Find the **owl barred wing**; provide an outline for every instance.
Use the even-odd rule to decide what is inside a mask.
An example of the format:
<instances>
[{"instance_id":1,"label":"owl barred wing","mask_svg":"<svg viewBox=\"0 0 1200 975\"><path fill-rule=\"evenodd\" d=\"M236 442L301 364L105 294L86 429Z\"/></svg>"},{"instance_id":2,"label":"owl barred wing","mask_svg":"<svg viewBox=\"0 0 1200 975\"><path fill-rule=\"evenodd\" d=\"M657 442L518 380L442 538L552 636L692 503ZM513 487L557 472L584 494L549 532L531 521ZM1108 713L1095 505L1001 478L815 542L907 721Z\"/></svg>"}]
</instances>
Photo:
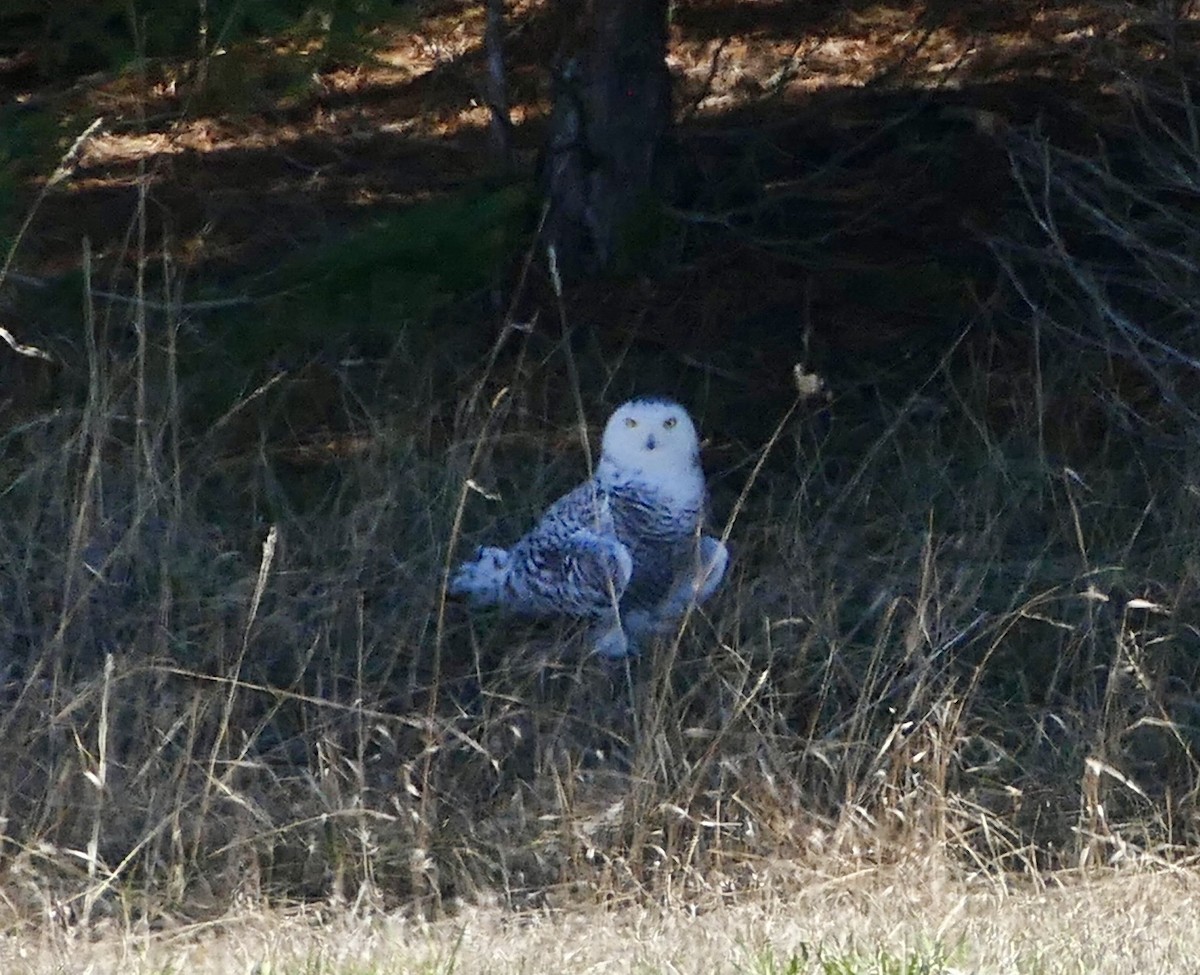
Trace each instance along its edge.
<instances>
[{"instance_id":1,"label":"owl barred wing","mask_svg":"<svg viewBox=\"0 0 1200 975\"><path fill-rule=\"evenodd\" d=\"M594 481L588 481L560 499L547 510L536 527L514 546L504 587L504 603L517 611L535 615L555 615L598 616L613 611L624 592L633 570L632 556L615 534L608 494Z\"/></svg>"},{"instance_id":2,"label":"owl barred wing","mask_svg":"<svg viewBox=\"0 0 1200 975\"><path fill-rule=\"evenodd\" d=\"M628 551L615 537L580 531L561 540L532 539L522 550L514 550L513 564L506 581L504 603L516 611L532 615L560 615L596 617L614 613L632 572L633 563Z\"/></svg>"},{"instance_id":3,"label":"owl barred wing","mask_svg":"<svg viewBox=\"0 0 1200 975\"><path fill-rule=\"evenodd\" d=\"M496 605L517 613L536 616L565 615L596 617L613 611L632 575L633 563L628 549L616 538L608 495L595 481L588 481L557 501L545 512L535 528L509 550L490 548L479 550L474 560L460 565L448 589L451 595L465 597L475 606Z\"/></svg>"}]
</instances>

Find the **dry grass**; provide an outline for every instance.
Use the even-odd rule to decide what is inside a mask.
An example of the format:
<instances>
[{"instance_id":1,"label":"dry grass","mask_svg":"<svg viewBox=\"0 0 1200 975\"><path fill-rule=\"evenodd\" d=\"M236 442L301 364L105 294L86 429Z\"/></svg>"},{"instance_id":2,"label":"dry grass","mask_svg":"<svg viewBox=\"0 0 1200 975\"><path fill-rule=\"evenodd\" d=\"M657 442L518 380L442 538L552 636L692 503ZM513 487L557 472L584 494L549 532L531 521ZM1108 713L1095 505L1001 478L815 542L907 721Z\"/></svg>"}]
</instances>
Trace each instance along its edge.
<instances>
[{"instance_id":1,"label":"dry grass","mask_svg":"<svg viewBox=\"0 0 1200 975\"><path fill-rule=\"evenodd\" d=\"M465 907L448 920L430 923L392 915L361 917L335 908L266 913L251 909L206 925L170 925L154 931L103 929L87 937L51 931L0 938L0 966L11 975L57 972L216 975L383 975L485 970L493 973L638 971L653 975L681 972L813 975L936 975L940 974L1125 975L1130 972L1179 973L1192 972L1200 945L1200 882L1190 873L1117 873L1089 881L1064 880L1049 887L955 883L933 864L912 863L904 869L872 871L846 877L791 876L777 893L725 904L697 904L697 911L587 908L516 915L497 908Z\"/></svg>"},{"instance_id":2,"label":"dry grass","mask_svg":"<svg viewBox=\"0 0 1200 975\"><path fill-rule=\"evenodd\" d=\"M7 424L0 446L0 924L12 965L87 965L90 952L125 952L121 966L357 972L490 966L549 969L640 964L652 972L707 967L768 972L1168 970L1195 956L1194 862L1200 842L1197 484L1200 450L1195 424L1198 118L1189 100L1145 85L1120 148L1098 162L1070 154L1036 128L992 132L1018 188L992 245L994 292L923 350L914 341L864 381L852 368L830 378L834 396L772 405L679 357L615 341L572 352L573 306L509 287L542 315L536 327L505 320L495 343L443 339L428 322L409 322L381 362L318 355L301 367L275 365L211 410L232 359L206 346L173 251L147 247L150 176L143 177L121 255L130 300L114 300L82 257L83 323L54 406ZM583 655L575 630L468 616L442 598L447 567L475 542L511 539L585 467L576 435L628 392L656 387L680 394L713 440L707 459L737 560L724 594L656 652L615 674ZM716 247L773 224L792 194L738 211ZM391 921L398 907L445 922ZM470 336L474 306L455 325Z\"/></svg>"}]
</instances>

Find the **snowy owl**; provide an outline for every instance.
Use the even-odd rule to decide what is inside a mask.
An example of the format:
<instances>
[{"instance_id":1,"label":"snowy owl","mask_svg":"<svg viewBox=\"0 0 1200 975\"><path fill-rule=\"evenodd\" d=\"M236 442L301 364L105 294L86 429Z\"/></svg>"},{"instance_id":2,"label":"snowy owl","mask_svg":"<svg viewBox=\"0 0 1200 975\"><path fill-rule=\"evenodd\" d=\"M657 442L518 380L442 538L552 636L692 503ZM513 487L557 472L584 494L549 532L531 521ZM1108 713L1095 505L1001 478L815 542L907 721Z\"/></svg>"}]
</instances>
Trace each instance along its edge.
<instances>
[{"instance_id":1,"label":"snowy owl","mask_svg":"<svg viewBox=\"0 0 1200 975\"><path fill-rule=\"evenodd\" d=\"M718 539L701 533L707 495L695 427L685 408L670 399L645 397L626 402L613 413L603 435L601 455L593 477L550 505L534 528L509 549L479 548L474 559L459 566L447 590L451 595L466 598L472 606L497 606L518 614L541 617L565 615L594 620L595 652L612 659L638 652L645 638L668 631L694 606L708 598L719 586L728 564L728 548Z\"/></svg>"}]
</instances>

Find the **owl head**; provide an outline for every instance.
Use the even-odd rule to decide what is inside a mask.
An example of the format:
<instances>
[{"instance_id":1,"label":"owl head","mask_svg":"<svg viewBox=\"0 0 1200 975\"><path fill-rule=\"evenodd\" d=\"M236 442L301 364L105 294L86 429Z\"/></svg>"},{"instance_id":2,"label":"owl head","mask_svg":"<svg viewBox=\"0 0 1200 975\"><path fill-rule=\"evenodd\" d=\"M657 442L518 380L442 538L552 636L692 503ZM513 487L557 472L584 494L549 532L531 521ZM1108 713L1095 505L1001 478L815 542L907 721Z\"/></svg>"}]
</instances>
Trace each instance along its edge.
<instances>
[{"instance_id":1,"label":"owl head","mask_svg":"<svg viewBox=\"0 0 1200 975\"><path fill-rule=\"evenodd\" d=\"M607 423L602 442L602 457L619 468L636 469L650 475L679 474L699 468L699 444L695 427L686 410L676 402L664 398L648 397L633 399L619 406Z\"/></svg>"}]
</instances>

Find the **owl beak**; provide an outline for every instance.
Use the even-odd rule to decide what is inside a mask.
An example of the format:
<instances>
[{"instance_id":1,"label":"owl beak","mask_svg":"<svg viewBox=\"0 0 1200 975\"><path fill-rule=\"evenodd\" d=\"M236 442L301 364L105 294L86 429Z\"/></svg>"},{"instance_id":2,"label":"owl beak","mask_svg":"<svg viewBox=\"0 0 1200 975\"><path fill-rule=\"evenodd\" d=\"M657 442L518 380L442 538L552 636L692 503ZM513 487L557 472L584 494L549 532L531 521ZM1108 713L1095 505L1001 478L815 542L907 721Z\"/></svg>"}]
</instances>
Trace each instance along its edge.
<instances>
[{"instance_id":1,"label":"owl beak","mask_svg":"<svg viewBox=\"0 0 1200 975\"><path fill-rule=\"evenodd\" d=\"M653 450L656 448L657 444L656 438L652 435L647 438L645 445L647 450Z\"/></svg>"}]
</instances>

